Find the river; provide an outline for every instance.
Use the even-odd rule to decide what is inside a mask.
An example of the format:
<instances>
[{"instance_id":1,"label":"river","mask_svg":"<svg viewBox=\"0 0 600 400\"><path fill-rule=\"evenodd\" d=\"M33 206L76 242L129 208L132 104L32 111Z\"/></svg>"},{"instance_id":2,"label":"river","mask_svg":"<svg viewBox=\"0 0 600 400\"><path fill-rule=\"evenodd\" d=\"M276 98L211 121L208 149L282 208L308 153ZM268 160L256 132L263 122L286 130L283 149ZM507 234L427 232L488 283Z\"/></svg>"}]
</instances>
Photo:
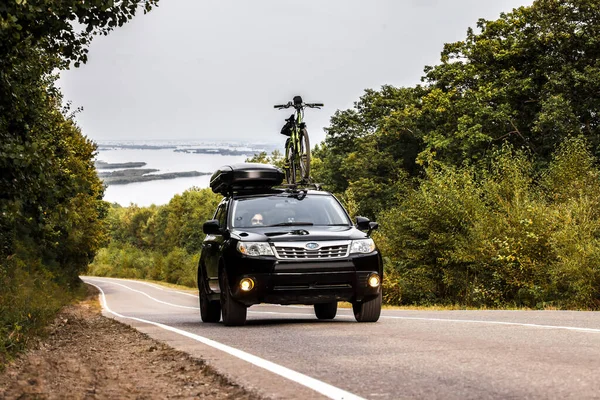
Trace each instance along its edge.
<instances>
[{"instance_id":1,"label":"river","mask_svg":"<svg viewBox=\"0 0 600 400\"><path fill-rule=\"evenodd\" d=\"M248 156L242 155L199 154L176 152L172 149L128 149L119 147L109 148L107 144L99 143L100 145L96 159L110 163L137 162L144 162L148 164L142 168L158 169L158 173L192 171L213 173L220 166L230 164L244 162ZM202 188L209 188L210 175L195 177L160 180L119 185L111 185L106 188L104 200L125 206L136 204L140 206L159 205L168 203L173 196L195 186ZM264 149L270 153L273 144L239 147L221 146L226 148L249 149ZM177 148L191 148L206 147L203 145L184 144L178 143ZM129 142L126 144L144 144L140 142ZM118 147L124 143L116 143ZM152 144L159 145L164 143Z\"/></svg>"}]
</instances>

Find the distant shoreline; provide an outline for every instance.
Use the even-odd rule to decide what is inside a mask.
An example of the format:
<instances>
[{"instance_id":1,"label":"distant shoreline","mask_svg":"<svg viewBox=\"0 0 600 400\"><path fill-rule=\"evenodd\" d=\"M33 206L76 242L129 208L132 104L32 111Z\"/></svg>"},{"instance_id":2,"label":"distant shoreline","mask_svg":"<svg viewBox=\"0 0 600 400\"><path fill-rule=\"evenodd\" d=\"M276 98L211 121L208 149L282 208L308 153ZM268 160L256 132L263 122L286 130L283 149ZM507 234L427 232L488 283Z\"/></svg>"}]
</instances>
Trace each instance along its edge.
<instances>
[{"instance_id":1,"label":"distant shoreline","mask_svg":"<svg viewBox=\"0 0 600 400\"><path fill-rule=\"evenodd\" d=\"M170 145L106 145L98 144L98 150L102 150L125 149L148 150L157 150L172 149L176 149L178 146Z\"/></svg>"},{"instance_id":2,"label":"distant shoreline","mask_svg":"<svg viewBox=\"0 0 600 400\"><path fill-rule=\"evenodd\" d=\"M118 169L139 168L143 167L147 164L144 162L137 162L115 163L109 163L102 161L95 161L95 165L96 169Z\"/></svg>"},{"instance_id":3,"label":"distant shoreline","mask_svg":"<svg viewBox=\"0 0 600 400\"><path fill-rule=\"evenodd\" d=\"M190 149L177 149L173 151L194 154L215 154L231 156L242 156L240 155L249 156L253 156L257 153L261 152L257 150L233 150L229 149L207 148L192 148Z\"/></svg>"},{"instance_id":4,"label":"distant shoreline","mask_svg":"<svg viewBox=\"0 0 600 400\"><path fill-rule=\"evenodd\" d=\"M101 161L95 161L96 170L109 169L118 169L120 170L109 172L98 172L98 177L102 180L105 185L123 185L132 183L145 182L159 180L166 180L187 177L195 177L197 176L212 175L208 172L188 171L180 172L174 172L158 174L152 174L160 170L156 169L144 169L140 168L147 164L143 162L109 163Z\"/></svg>"},{"instance_id":5,"label":"distant shoreline","mask_svg":"<svg viewBox=\"0 0 600 400\"><path fill-rule=\"evenodd\" d=\"M132 183L145 182L159 180L167 180L186 177L193 177L211 175L211 173L194 171L187 171L185 172L176 172L160 174L144 175L134 174L128 175L106 176L101 178L106 186L112 185L124 185ZM117 172L125 172L123 171L114 171Z\"/></svg>"}]
</instances>

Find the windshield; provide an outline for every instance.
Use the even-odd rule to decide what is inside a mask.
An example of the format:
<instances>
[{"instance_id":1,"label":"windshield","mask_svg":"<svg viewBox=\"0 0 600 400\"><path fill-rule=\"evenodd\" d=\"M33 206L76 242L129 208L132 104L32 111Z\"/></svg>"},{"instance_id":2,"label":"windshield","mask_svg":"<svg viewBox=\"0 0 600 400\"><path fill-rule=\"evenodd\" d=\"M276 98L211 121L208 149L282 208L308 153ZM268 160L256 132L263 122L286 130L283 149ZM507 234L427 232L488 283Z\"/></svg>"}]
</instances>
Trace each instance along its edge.
<instances>
[{"instance_id":1,"label":"windshield","mask_svg":"<svg viewBox=\"0 0 600 400\"><path fill-rule=\"evenodd\" d=\"M350 226L351 224L345 212L334 197L319 195L313 196L307 195L303 198L287 195L278 195L274 196L236 199L233 206L233 227L241 227L246 228L250 227L271 226L309 226L313 225L326 226L339 225Z\"/></svg>"}]
</instances>

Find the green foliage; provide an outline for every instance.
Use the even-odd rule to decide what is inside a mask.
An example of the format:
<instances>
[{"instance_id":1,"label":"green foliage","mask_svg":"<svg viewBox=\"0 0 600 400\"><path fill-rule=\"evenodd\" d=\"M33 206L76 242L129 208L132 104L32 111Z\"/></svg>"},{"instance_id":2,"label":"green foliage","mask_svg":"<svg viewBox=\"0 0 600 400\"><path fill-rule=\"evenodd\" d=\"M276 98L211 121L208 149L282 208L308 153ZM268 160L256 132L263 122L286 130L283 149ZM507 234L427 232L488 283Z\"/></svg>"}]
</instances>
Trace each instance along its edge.
<instances>
[{"instance_id":1,"label":"green foliage","mask_svg":"<svg viewBox=\"0 0 600 400\"><path fill-rule=\"evenodd\" d=\"M278 150L273 150L270 156L264 151L257 153L252 157L245 160L245 162L250 163L257 163L270 164L278 167L282 169L284 165L284 161L282 153Z\"/></svg>"},{"instance_id":2,"label":"green foliage","mask_svg":"<svg viewBox=\"0 0 600 400\"><path fill-rule=\"evenodd\" d=\"M327 135L325 142L313 150L313 176L316 181L326 184L327 189L336 193L342 193L355 181L362 179L369 179L379 185L385 185L393 181L401 169L412 175L418 174L419 168L414 161L421 148L420 140L411 127L393 117L398 111L413 107L422 91L421 87L413 88L395 88L391 86L384 86L381 91L367 90L351 110L337 111L332 118L330 127L326 129ZM363 160L369 160L368 164Z\"/></svg>"},{"instance_id":3,"label":"green foliage","mask_svg":"<svg viewBox=\"0 0 600 400\"><path fill-rule=\"evenodd\" d=\"M97 276L158 280L192 287L196 287L196 270L199 258L199 253L191 254L184 249L176 247L166 254L153 250L144 250L128 244L113 242L107 247L100 250L97 254L93 263L89 265L88 274Z\"/></svg>"},{"instance_id":4,"label":"green foliage","mask_svg":"<svg viewBox=\"0 0 600 400\"><path fill-rule=\"evenodd\" d=\"M70 0L55 1L51 0L7 0L0 5L0 53L9 57L13 56L20 61L19 52L22 47L39 48L43 53L57 56L61 60L60 67L66 67L72 60L77 67L80 62L87 62L87 47L95 34L106 35L117 26L121 26L135 16L139 9L147 12L157 5L158 0L134 0L117 2L113 1L97 0L86 1Z\"/></svg>"},{"instance_id":5,"label":"green foliage","mask_svg":"<svg viewBox=\"0 0 600 400\"><path fill-rule=\"evenodd\" d=\"M597 223L598 179L596 165L600 149L600 70L597 61L600 57L600 5L594 0L538 0L528 7L520 7L494 21L478 20L476 30L469 29L465 40L444 45L439 65L426 67L422 85L409 88L383 87L378 91L368 89L351 110L338 111L332 118L325 141L314 149L313 176L341 198L352 214L378 218L382 229L375 235L386 259L386 301L411 304L436 303L494 306L512 305L598 308Z\"/></svg>"},{"instance_id":6,"label":"green foliage","mask_svg":"<svg viewBox=\"0 0 600 400\"><path fill-rule=\"evenodd\" d=\"M395 203L385 190L403 169L410 177L421 177L422 167L437 160L455 166L485 162L503 143L511 143L517 148L527 149L535 155L534 166L537 170L546 166L555 147L567 136L584 135L591 145L596 157L600 149L599 109L600 71L596 61L600 55L600 8L596 2L589 0L538 0L529 7L522 7L493 21L478 20L477 31L469 29L465 40L444 45L439 65L425 68L424 84L409 88L382 87L379 91L368 89L352 109L336 112L331 121L324 143L313 151L318 159L314 171L315 179L335 193L342 193L352 186L362 186L365 180L381 188L353 194L359 203L365 204L372 200L391 206ZM360 206L359 213L371 216L381 210L380 206L365 208Z\"/></svg>"},{"instance_id":7,"label":"green foliage","mask_svg":"<svg viewBox=\"0 0 600 400\"><path fill-rule=\"evenodd\" d=\"M87 272L91 275L131 278L140 278L158 280L195 287L196 269L204 234L202 230L203 223L212 217L221 197L208 189L191 188L180 195L174 196L168 204L163 206L139 207L135 205L124 207L113 205L108 212L109 239L106 248L101 248Z\"/></svg>"},{"instance_id":8,"label":"green foliage","mask_svg":"<svg viewBox=\"0 0 600 400\"><path fill-rule=\"evenodd\" d=\"M95 144L85 137L73 121L70 109L62 106L62 97L55 85L56 71L87 61L87 46L94 35L105 34L133 17L139 8L149 11L157 0L136 0L120 2L92 1L11 0L0 2L0 355L3 359L14 351L21 349L29 334L36 333L73 294L81 286L77 275L86 269L96 251L106 239L102 220L107 212L107 204L102 201L104 188L97 176L92 160L96 150Z\"/></svg>"},{"instance_id":9,"label":"green foliage","mask_svg":"<svg viewBox=\"0 0 600 400\"><path fill-rule=\"evenodd\" d=\"M31 336L43 334L43 328L52 321L57 311L64 305L73 299L76 291L65 291L63 287L53 281L51 276L38 264L27 263L16 257L14 257L0 266L0 372L10 359L10 355L25 348Z\"/></svg>"},{"instance_id":10,"label":"green foliage","mask_svg":"<svg viewBox=\"0 0 600 400\"><path fill-rule=\"evenodd\" d=\"M472 160L480 159L486 151L499 142L509 142L518 147L525 147L537 154L536 163L547 163L554 148L568 135L584 134L595 150L600 143L599 116L600 101L597 95L600 84L600 68L596 62L600 55L600 40L597 33L600 28L600 8L594 0L538 0L529 7L522 7L493 21L480 20L477 24L479 32L469 29L466 40L445 45L441 64L427 68L425 80L431 89L424 99L423 113L430 119L438 122L424 138L428 151L435 152L437 158L456 164L465 159Z\"/></svg>"},{"instance_id":11,"label":"green foliage","mask_svg":"<svg viewBox=\"0 0 600 400\"><path fill-rule=\"evenodd\" d=\"M600 271L596 265L600 252L600 215L598 208L600 198L599 171L583 138L566 140L558 149L549 167L540 178L529 156L506 145L498 151L487 168L435 166L427 168L427 178L397 206L380 214L381 228L377 239L393 270L399 294L395 300L404 303L443 303L498 307L509 304L537 308L548 306L574 308L597 308L600 304Z\"/></svg>"}]
</instances>

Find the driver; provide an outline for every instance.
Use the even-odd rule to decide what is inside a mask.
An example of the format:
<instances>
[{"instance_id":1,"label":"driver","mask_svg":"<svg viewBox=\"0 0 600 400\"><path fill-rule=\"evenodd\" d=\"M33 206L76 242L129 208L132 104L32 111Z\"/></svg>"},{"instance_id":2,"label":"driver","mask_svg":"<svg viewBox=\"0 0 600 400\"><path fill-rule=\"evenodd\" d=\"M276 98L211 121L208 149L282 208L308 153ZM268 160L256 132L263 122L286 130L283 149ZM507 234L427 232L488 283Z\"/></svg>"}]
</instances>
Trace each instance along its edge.
<instances>
[{"instance_id":1,"label":"driver","mask_svg":"<svg viewBox=\"0 0 600 400\"><path fill-rule=\"evenodd\" d=\"M252 226L263 226L264 224L264 220L262 214L258 213L252 217L251 222Z\"/></svg>"}]
</instances>

